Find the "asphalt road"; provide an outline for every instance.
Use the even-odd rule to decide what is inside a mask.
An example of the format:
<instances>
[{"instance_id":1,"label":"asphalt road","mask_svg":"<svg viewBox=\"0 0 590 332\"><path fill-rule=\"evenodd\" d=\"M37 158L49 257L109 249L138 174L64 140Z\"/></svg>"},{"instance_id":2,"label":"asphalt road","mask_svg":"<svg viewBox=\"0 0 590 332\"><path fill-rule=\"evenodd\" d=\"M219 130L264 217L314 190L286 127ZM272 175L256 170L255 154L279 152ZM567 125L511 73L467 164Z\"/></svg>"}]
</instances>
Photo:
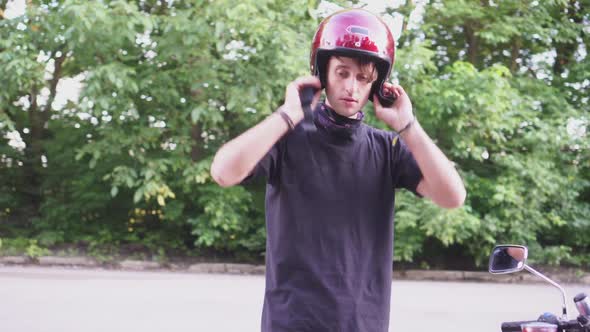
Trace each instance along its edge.
<instances>
[{"instance_id":1,"label":"asphalt road","mask_svg":"<svg viewBox=\"0 0 590 332\"><path fill-rule=\"evenodd\" d=\"M135 331L147 332L156 331L259 331L264 281L263 276L250 276L149 272L134 272L26 267L0 267L0 331L12 332ZM390 331L466 331L499 331L501 321L535 319L544 311L560 313L561 294L548 284L521 285L509 284L397 281L393 281ZM574 318L577 314L572 298L585 287L567 284L569 317Z\"/></svg>"}]
</instances>

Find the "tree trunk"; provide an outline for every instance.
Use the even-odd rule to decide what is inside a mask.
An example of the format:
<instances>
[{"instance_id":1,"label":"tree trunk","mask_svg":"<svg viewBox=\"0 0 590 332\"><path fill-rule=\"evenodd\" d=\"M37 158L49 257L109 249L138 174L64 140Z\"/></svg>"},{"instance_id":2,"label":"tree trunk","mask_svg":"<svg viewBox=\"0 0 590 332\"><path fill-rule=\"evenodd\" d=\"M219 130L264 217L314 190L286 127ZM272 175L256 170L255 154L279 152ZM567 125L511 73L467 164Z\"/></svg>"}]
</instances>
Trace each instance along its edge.
<instances>
[{"instance_id":1,"label":"tree trunk","mask_svg":"<svg viewBox=\"0 0 590 332\"><path fill-rule=\"evenodd\" d=\"M472 24L468 23L464 25L464 29L466 36L467 48L468 46L467 53L467 60L475 66L477 67L479 48L479 42L478 38L475 33L476 32Z\"/></svg>"},{"instance_id":2,"label":"tree trunk","mask_svg":"<svg viewBox=\"0 0 590 332\"><path fill-rule=\"evenodd\" d=\"M40 169L42 150L42 141L44 126L39 110L37 102L37 92L34 88L30 93L31 105L28 112L30 129L29 135L24 135L23 140L26 145L24 150L23 169L25 176L25 183L23 191L30 207L30 212L32 216L37 216L40 214L41 196L41 178Z\"/></svg>"},{"instance_id":3,"label":"tree trunk","mask_svg":"<svg viewBox=\"0 0 590 332\"><path fill-rule=\"evenodd\" d=\"M517 62L520 52L522 41L520 37L515 37L512 43L511 48L511 53L510 70L512 74L515 74L518 69L518 64Z\"/></svg>"},{"instance_id":4,"label":"tree trunk","mask_svg":"<svg viewBox=\"0 0 590 332\"><path fill-rule=\"evenodd\" d=\"M25 181L24 192L31 206L31 214L34 216L39 216L42 199L42 185L43 181L42 174L42 157L44 154L43 142L48 136L47 124L50 119L52 109L51 105L55 99L57 91L57 85L60 79L62 72L62 66L66 56L63 54L55 60L53 76L49 84L50 93L45 106L42 110L37 103L38 90L35 88L30 92L31 105L28 112L30 131L29 135L23 135L23 140L26 145L24 152L23 168L25 176Z\"/></svg>"}]
</instances>

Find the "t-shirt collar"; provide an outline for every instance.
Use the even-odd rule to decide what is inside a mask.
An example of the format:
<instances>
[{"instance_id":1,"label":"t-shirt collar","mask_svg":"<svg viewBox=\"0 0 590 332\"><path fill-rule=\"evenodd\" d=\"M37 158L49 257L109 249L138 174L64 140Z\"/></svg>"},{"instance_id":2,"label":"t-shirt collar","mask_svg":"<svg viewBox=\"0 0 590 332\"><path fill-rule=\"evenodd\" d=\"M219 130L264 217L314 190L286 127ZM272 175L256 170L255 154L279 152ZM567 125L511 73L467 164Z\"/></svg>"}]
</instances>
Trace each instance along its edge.
<instances>
[{"instance_id":1,"label":"t-shirt collar","mask_svg":"<svg viewBox=\"0 0 590 332\"><path fill-rule=\"evenodd\" d=\"M331 135L337 136L341 138L351 138L360 126L362 123L364 116L363 112L359 111L356 118L351 118L340 115L323 102L318 105L315 119L316 125L319 129L324 131Z\"/></svg>"}]
</instances>

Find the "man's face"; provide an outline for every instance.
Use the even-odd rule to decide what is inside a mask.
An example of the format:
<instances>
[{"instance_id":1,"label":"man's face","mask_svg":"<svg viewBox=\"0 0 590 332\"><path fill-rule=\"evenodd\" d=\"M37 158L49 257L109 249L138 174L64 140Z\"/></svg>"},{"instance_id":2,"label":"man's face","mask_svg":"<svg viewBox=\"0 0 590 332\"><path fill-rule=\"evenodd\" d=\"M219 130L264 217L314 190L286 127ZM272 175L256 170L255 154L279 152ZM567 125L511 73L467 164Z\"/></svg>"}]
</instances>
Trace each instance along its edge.
<instances>
[{"instance_id":1,"label":"man's face","mask_svg":"<svg viewBox=\"0 0 590 332\"><path fill-rule=\"evenodd\" d=\"M371 89L372 84L377 76L374 64L371 63L361 67L358 61L352 58L332 56L328 62L327 85L326 90L327 104L335 111L339 114L346 117L354 117L362 108L367 103Z\"/></svg>"}]
</instances>

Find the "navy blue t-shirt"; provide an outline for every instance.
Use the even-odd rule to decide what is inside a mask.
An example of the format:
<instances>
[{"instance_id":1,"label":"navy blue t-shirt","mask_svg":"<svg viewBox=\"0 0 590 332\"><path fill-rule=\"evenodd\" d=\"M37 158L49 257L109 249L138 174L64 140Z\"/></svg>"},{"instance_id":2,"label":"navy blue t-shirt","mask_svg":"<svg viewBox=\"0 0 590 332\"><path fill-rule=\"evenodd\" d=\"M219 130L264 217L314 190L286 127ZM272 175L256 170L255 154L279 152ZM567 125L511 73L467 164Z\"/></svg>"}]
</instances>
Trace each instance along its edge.
<instances>
[{"instance_id":1,"label":"navy blue t-shirt","mask_svg":"<svg viewBox=\"0 0 590 332\"><path fill-rule=\"evenodd\" d=\"M422 175L411 153L395 133L376 129L356 120L345 119L347 126L324 126L317 118L322 109L314 113L317 132L305 132L299 127L282 138L256 166L249 178L264 175L267 180L265 209L267 232L266 255L266 285L262 318L262 332L305 331L314 332L323 331L354 332L363 331L378 332L388 331L392 272L394 202L396 188L406 188L414 193Z\"/></svg>"}]
</instances>

